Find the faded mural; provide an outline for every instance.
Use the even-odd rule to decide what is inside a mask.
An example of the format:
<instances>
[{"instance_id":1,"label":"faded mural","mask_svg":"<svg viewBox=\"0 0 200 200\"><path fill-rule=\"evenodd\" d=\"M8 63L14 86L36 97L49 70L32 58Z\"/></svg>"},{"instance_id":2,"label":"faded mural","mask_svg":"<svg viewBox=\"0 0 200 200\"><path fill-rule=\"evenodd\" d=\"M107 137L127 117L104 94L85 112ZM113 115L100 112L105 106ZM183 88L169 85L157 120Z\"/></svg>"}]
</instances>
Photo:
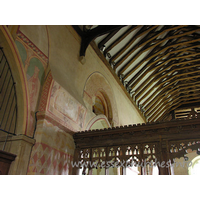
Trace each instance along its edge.
<instances>
[{"instance_id":1,"label":"faded mural","mask_svg":"<svg viewBox=\"0 0 200 200\"><path fill-rule=\"evenodd\" d=\"M61 174L66 175L72 173L71 162L73 160L74 148L75 148L73 138L68 132L74 132L83 130L86 112L86 108L82 105L57 83L53 79L47 68L48 59L23 33L19 32L15 42L20 54L26 73L28 87L29 101L29 114L30 112L28 135L32 137L35 127L35 112L39 111L37 118L37 126L34 137L36 142L32 149L28 170L27 174Z\"/></svg>"},{"instance_id":2,"label":"faded mural","mask_svg":"<svg viewBox=\"0 0 200 200\"><path fill-rule=\"evenodd\" d=\"M30 104L29 109L29 126L27 135L32 136L34 131L35 123L35 113L37 110L39 100L39 96L41 88L42 84L43 85L45 73L45 69L47 68L47 59L42 59L41 56L41 51L39 55L38 53L40 50L24 35L19 31L18 36L15 42L22 60L26 73L28 86L29 100Z\"/></svg>"}]
</instances>

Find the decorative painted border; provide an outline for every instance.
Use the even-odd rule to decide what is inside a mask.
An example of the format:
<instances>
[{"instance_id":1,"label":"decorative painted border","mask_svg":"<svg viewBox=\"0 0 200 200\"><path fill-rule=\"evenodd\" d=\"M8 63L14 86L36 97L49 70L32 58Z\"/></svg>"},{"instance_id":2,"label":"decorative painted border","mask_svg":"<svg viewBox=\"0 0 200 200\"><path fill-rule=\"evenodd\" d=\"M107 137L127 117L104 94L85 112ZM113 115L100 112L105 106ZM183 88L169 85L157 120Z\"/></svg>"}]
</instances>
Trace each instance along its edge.
<instances>
[{"instance_id":1,"label":"decorative painted border","mask_svg":"<svg viewBox=\"0 0 200 200\"><path fill-rule=\"evenodd\" d=\"M78 122L75 122L72 120L67 116L66 117L66 122L61 119L49 110L49 104L51 96L51 90L54 81L52 76L51 71L50 71L45 82L43 89L39 106L39 112L37 115L39 120L40 119L45 119L49 122L67 132L71 134L78 131L80 127L78 126ZM86 109L85 112L83 120L83 125L82 130L84 127L85 119L87 111ZM71 125L70 122L71 121L77 124L77 126L76 128Z\"/></svg>"},{"instance_id":2,"label":"decorative painted border","mask_svg":"<svg viewBox=\"0 0 200 200\"><path fill-rule=\"evenodd\" d=\"M35 45L31 40L30 42L30 38L29 40L19 29L17 36L28 46L39 56L47 63L48 61L48 57L36 46Z\"/></svg>"},{"instance_id":3,"label":"decorative painted border","mask_svg":"<svg viewBox=\"0 0 200 200\"><path fill-rule=\"evenodd\" d=\"M49 75L48 73L46 80L45 79L45 83L43 87L41 98L39 106L39 111L46 111L46 108L48 100L49 93L50 89L53 79L51 71L49 71Z\"/></svg>"}]
</instances>

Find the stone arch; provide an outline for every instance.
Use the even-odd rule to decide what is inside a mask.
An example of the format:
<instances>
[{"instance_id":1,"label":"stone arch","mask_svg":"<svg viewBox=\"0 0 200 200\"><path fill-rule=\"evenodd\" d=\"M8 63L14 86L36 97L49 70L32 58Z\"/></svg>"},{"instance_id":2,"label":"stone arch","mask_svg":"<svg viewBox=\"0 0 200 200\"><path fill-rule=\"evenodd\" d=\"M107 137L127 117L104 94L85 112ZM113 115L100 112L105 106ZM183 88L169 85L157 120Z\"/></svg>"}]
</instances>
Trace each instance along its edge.
<instances>
[{"instance_id":1,"label":"stone arch","mask_svg":"<svg viewBox=\"0 0 200 200\"><path fill-rule=\"evenodd\" d=\"M97 129L110 128L111 126L106 116L104 115L98 115L96 116L89 121L86 127L86 131L87 130ZM97 126L98 128L95 127Z\"/></svg>"},{"instance_id":2,"label":"stone arch","mask_svg":"<svg viewBox=\"0 0 200 200\"><path fill-rule=\"evenodd\" d=\"M11 35L6 26L2 25L4 26L0 26L0 43L1 47L2 47L10 66L15 83L16 88L17 100L17 111L18 109L17 118L17 122L16 129L15 133L18 135L19 134L27 134L28 120L28 109L29 101L27 91L27 83L26 76L25 72L23 68L23 64L19 53L15 43L12 36Z\"/></svg>"},{"instance_id":3,"label":"stone arch","mask_svg":"<svg viewBox=\"0 0 200 200\"><path fill-rule=\"evenodd\" d=\"M113 117L112 116L112 110L110 101L105 92L106 91L104 91L100 89L95 95L95 96L93 104L93 112L97 115L102 114L106 116L109 122L111 122Z\"/></svg>"},{"instance_id":4,"label":"stone arch","mask_svg":"<svg viewBox=\"0 0 200 200\"><path fill-rule=\"evenodd\" d=\"M100 101L101 100L105 112L103 113L98 113L100 114L104 114L107 118L112 127L118 125L118 116L117 107L114 94L112 88L109 83L106 79L102 74L98 72L95 72L91 74L86 81L83 92L83 99L86 105L88 105L92 112L94 109L95 101L98 97Z\"/></svg>"}]
</instances>

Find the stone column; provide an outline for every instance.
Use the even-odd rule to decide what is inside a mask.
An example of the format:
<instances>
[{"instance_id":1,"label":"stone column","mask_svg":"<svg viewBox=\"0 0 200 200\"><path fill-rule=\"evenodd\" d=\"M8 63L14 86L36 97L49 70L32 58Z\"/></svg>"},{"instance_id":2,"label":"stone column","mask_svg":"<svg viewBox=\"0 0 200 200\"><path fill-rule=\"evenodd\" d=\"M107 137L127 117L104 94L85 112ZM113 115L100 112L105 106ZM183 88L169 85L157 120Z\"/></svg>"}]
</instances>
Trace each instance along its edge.
<instances>
[{"instance_id":1,"label":"stone column","mask_svg":"<svg viewBox=\"0 0 200 200\"><path fill-rule=\"evenodd\" d=\"M0 175L7 175L9 171L11 163L15 160L16 155L3 151L0 150Z\"/></svg>"},{"instance_id":2,"label":"stone column","mask_svg":"<svg viewBox=\"0 0 200 200\"><path fill-rule=\"evenodd\" d=\"M35 143L35 139L30 138L24 135L13 135L8 137L5 147L5 151L10 153L16 155L15 161L12 162L10 168L8 175L26 175L29 163L30 156L32 149L32 148ZM5 142L5 137L0 137L0 149L1 149Z\"/></svg>"}]
</instances>

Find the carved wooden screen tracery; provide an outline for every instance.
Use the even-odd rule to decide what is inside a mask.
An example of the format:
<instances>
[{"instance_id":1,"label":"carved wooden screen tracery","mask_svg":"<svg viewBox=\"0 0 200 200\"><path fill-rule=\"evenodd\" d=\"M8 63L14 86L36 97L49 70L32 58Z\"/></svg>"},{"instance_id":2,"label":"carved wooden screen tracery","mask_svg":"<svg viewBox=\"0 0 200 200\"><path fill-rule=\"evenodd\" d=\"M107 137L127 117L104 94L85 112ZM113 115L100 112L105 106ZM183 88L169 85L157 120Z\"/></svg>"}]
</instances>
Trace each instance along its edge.
<instances>
[{"instance_id":1,"label":"carved wooden screen tracery","mask_svg":"<svg viewBox=\"0 0 200 200\"><path fill-rule=\"evenodd\" d=\"M146 166L158 165L161 174L170 174L170 166L173 162L175 158L184 157L186 160L187 149L197 150L198 155L200 152L200 118L191 118L193 119L176 120L157 123L148 123L146 124L112 128L101 130L97 130L81 132L74 135L74 139L76 144L76 152L74 161L78 161L81 163L86 163L91 164L86 166L90 169L99 167L103 168L116 167L121 167L121 174L125 174L125 168L133 164L140 166L141 174L149 174ZM163 161L166 165L168 161L170 161L170 165L165 167L161 166ZM75 169L73 174L76 174ZM144 165L146 161L146 165ZM107 174L106 169L105 172Z\"/></svg>"},{"instance_id":2,"label":"carved wooden screen tracery","mask_svg":"<svg viewBox=\"0 0 200 200\"><path fill-rule=\"evenodd\" d=\"M185 160L189 159L186 157L187 151L188 149L195 150L196 150L198 155L200 155L200 139L191 139L189 140L172 141L169 142L169 159L173 162L175 158L185 157L184 158Z\"/></svg>"},{"instance_id":3,"label":"carved wooden screen tracery","mask_svg":"<svg viewBox=\"0 0 200 200\"><path fill-rule=\"evenodd\" d=\"M125 173L125 168L127 167L131 167L133 166L141 168L139 169L145 171L144 168L148 165L152 165L158 160L159 160L158 148L159 144L157 143L143 143L141 144L134 144L117 146L103 147L94 148L78 149L78 158L79 158L76 163L78 164L79 168L82 168L84 174L86 173L86 169L88 169L88 175L92 171L89 171L96 168L102 168L109 169L110 167L114 168L120 168L123 170L122 174ZM106 175L107 174L109 173L105 171ZM143 173L145 172L140 172Z\"/></svg>"}]
</instances>

